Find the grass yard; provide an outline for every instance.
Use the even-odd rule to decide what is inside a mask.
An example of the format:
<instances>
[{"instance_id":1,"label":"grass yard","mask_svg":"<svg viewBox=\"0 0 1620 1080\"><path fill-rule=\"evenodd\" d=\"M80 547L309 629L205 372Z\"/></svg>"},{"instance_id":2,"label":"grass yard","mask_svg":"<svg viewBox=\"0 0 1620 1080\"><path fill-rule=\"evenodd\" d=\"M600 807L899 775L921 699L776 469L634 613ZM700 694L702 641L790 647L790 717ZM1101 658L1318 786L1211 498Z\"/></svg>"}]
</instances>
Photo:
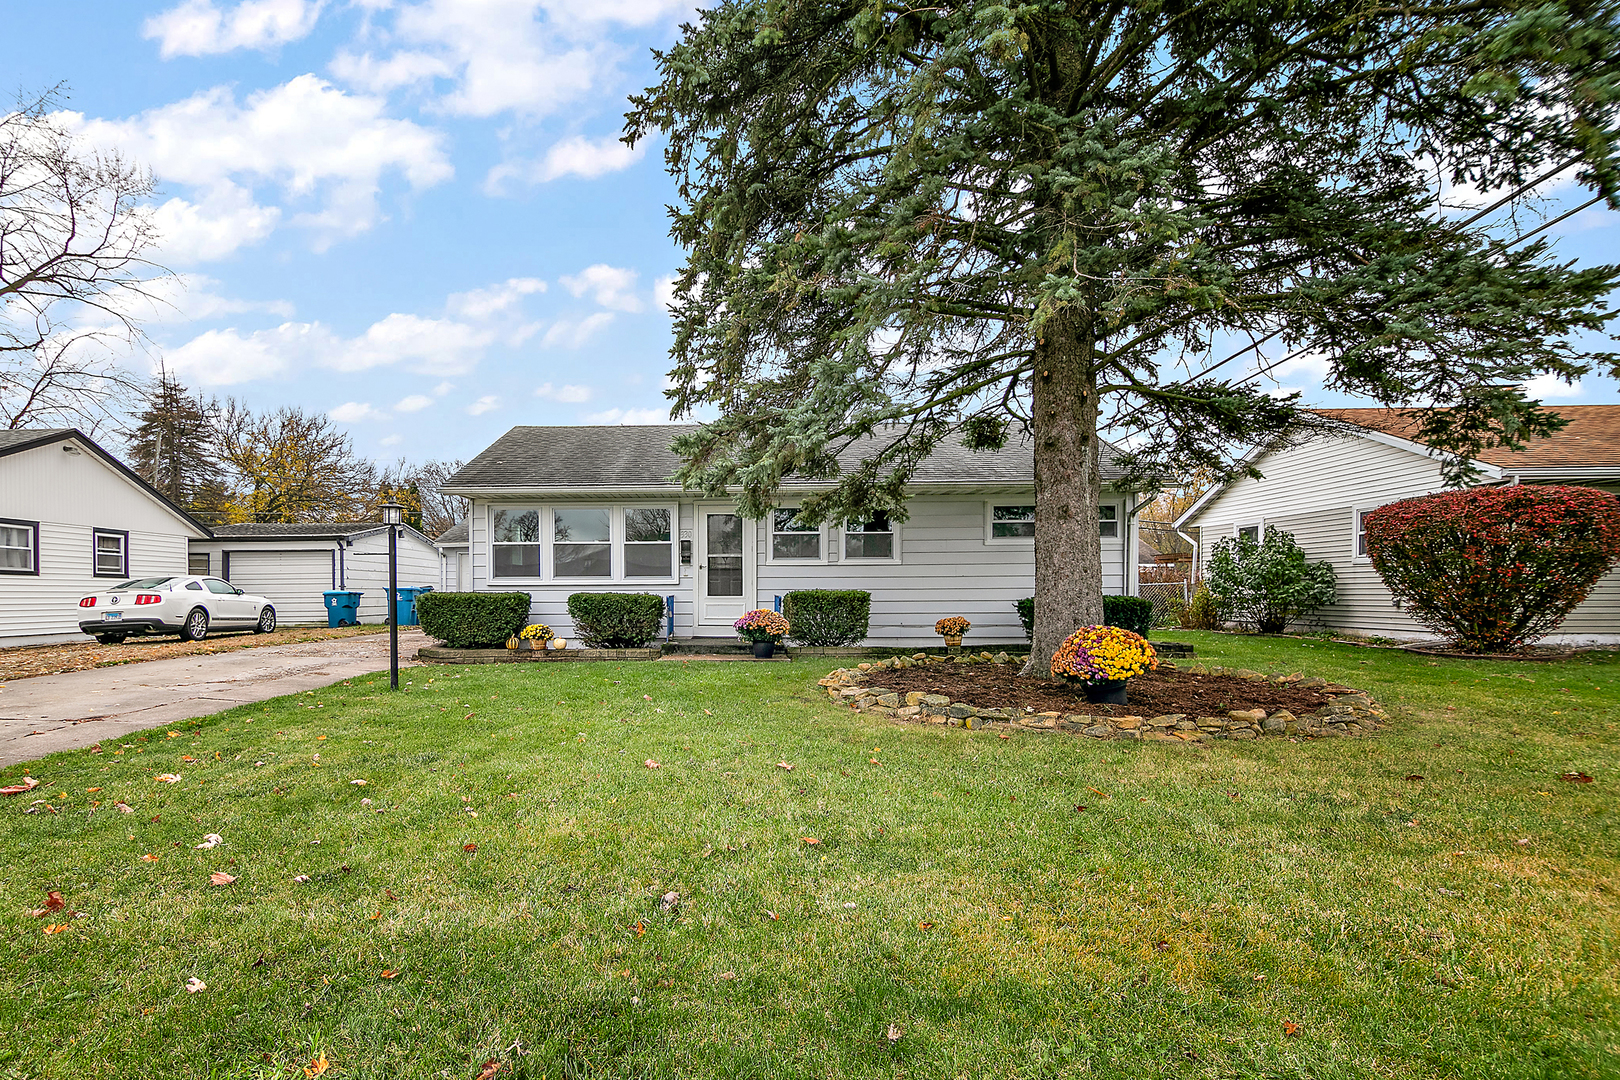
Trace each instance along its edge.
<instances>
[{"instance_id":1,"label":"grass yard","mask_svg":"<svg viewBox=\"0 0 1620 1080\"><path fill-rule=\"evenodd\" d=\"M475 1077L495 1060L501 1077L946 1077L1589 1078L1620 1076L1620 833L1614 807L1620 752L1620 656L1611 653L1548 664L1457 662L1327 643L1186 634L1210 660L1260 669L1303 670L1371 690L1396 719L1391 732L1369 740L1221 742L1207 748L908 726L835 709L814 682L835 664L560 664L410 669L408 692L390 696L384 674L4 770L2 784L28 772L46 785L0 801L0 1078L309 1077ZM52 888L64 894L66 911L31 918ZM59 812L22 813L42 796Z\"/></svg>"}]
</instances>

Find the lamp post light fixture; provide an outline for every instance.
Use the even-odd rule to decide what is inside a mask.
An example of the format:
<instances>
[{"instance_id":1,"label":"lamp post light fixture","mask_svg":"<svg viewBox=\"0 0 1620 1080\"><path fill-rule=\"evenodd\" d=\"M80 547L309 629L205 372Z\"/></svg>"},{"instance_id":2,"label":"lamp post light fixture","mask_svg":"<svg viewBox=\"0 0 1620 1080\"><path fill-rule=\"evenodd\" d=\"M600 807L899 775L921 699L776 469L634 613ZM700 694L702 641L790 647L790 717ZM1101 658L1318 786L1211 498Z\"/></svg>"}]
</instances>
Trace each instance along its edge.
<instances>
[{"instance_id":1,"label":"lamp post light fixture","mask_svg":"<svg viewBox=\"0 0 1620 1080\"><path fill-rule=\"evenodd\" d=\"M403 522L405 506L390 500L380 506L383 521L388 528L388 582L387 615L390 637L390 688L397 691L399 687L397 555L397 527Z\"/></svg>"}]
</instances>

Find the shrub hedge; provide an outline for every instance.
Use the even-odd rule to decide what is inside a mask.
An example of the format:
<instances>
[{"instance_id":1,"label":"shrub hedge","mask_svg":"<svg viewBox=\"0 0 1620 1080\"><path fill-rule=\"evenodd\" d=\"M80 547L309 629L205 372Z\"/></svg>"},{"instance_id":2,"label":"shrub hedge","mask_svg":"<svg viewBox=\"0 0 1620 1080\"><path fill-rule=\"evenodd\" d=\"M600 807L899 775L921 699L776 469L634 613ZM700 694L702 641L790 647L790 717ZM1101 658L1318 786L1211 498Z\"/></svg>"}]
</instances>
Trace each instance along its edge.
<instances>
[{"instance_id":1,"label":"shrub hedge","mask_svg":"<svg viewBox=\"0 0 1620 1080\"><path fill-rule=\"evenodd\" d=\"M782 610L790 625L789 638L803 646L836 647L855 645L867 636L869 626L871 594L862 590L797 590L784 594Z\"/></svg>"},{"instance_id":2,"label":"shrub hedge","mask_svg":"<svg viewBox=\"0 0 1620 1080\"><path fill-rule=\"evenodd\" d=\"M587 648L639 648L648 646L662 633L666 608L662 597L646 593L575 593L568 598L567 607L575 628L575 634Z\"/></svg>"},{"instance_id":3,"label":"shrub hedge","mask_svg":"<svg viewBox=\"0 0 1620 1080\"><path fill-rule=\"evenodd\" d=\"M419 622L425 633L452 648L485 648L500 647L527 624L532 600L527 592L430 592L419 595L416 604Z\"/></svg>"},{"instance_id":4,"label":"shrub hedge","mask_svg":"<svg viewBox=\"0 0 1620 1080\"><path fill-rule=\"evenodd\" d=\"M1620 556L1620 499L1609 493L1579 486L1516 486L1475 488L1398 501L1363 516L1367 549L1374 568L1414 618L1470 652L1494 652L1514 649L1554 630Z\"/></svg>"},{"instance_id":5,"label":"shrub hedge","mask_svg":"<svg viewBox=\"0 0 1620 1080\"><path fill-rule=\"evenodd\" d=\"M1124 595L1104 595L1103 600L1103 625L1115 626L1146 637L1152 626L1153 618L1153 603L1150 599ZM1033 641L1034 613L1034 597L1027 597L1014 602L1028 640Z\"/></svg>"},{"instance_id":6,"label":"shrub hedge","mask_svg":"<svg viewBox=\"0 0 1620 1080\"><path fill-rule=\"evenodd\" d=\"M1211 550L1207 582L1210 595L1223 618L1237 622L1245 631L1275 634L1283 633L1289 624L1319 608L1336 603L1336 575L1330 562L1309 562L1291 533L1268 524L1260 541L1244 537L1227 537L1216 542Z\"/></svg>"}]
</instances>

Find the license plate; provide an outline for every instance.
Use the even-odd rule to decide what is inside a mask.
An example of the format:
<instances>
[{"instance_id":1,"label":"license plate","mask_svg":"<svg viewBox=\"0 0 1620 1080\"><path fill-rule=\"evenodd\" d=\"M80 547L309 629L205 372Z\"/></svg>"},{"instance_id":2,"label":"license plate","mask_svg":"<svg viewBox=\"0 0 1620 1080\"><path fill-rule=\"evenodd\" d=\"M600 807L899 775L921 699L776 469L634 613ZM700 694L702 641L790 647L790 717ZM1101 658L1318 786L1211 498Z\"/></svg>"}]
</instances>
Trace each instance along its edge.
<instances>
[{"instance_id":1,"label":"license plate","mask_svg":"<svg viewBox=\"0 0 1620 1080\"><path fill-rule=\"evenodd\" d=\"M103 621L118 621L122 619L123 612L103 612L102 617Z\"/></svg>"}]
</instances>

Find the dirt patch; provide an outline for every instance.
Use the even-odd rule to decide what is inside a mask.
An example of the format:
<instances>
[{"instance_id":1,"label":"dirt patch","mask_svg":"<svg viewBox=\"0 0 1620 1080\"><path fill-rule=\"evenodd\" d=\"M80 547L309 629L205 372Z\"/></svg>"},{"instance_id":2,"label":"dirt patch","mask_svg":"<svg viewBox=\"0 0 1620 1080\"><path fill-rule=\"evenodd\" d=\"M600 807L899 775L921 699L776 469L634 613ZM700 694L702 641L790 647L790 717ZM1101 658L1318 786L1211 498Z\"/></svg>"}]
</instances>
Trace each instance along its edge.
<instances>
[{"instance_id":1,"label":"dirt patch","mask_svg":"<svg viewBox=\"0 0 1620 1080\"><path fill-rule=\"evenodd\" d=\"M1268 714L1283 708L1300 716L1330 704L1333 699L1320 690L1267 682L1256 682L1226 674L1195 674L1177 669L1162 669L1130 679L1126 706L1087 703L1079 687L1018 675L1015 667L1000 664L930 665L904 669L878 669L868 672L863 684L903 694L912 691L941 695L982 708L1006 708L1071 714L1154 716L1158 715L1221 716L1232 710L1264 709Z\"/></svg>"},{"instance_id":2,"label":"dirt patch","mask_svg":"<svg viewBox=\"0 0 1620 1080\"><path fill-rule=\"evenodd\" d=\"M134 638L121 645L102 645L92 642L0 648L0 682L54 674L201 654L211 654L265 646L295 644L386 632L386 626L364 625L356 627L327 628L319 627L289 628L268 634L238 633L209 637L199 642L184 642L172 637Z\"/></svg>"}]
</instances>

